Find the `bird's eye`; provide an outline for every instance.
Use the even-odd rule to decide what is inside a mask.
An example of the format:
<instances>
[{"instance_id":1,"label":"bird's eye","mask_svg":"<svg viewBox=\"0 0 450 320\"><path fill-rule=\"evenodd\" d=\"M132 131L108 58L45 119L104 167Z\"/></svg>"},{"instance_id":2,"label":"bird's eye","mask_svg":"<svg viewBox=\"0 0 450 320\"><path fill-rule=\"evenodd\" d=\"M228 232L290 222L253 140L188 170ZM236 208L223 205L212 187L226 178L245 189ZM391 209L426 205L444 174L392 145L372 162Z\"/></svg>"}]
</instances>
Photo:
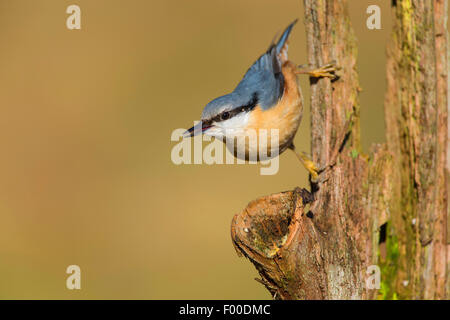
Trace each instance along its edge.
<instances>
[{"instance_id":1,"label":"bird's eye","mask_svg":"<svg viewBox=\"0 0 450 320\"><path fill-rule=\"evenodd\" d=\"M223 112L221 115L221 120L225 120L229 119L230 115L229 112Z\"/></svg>"}]
</instances>

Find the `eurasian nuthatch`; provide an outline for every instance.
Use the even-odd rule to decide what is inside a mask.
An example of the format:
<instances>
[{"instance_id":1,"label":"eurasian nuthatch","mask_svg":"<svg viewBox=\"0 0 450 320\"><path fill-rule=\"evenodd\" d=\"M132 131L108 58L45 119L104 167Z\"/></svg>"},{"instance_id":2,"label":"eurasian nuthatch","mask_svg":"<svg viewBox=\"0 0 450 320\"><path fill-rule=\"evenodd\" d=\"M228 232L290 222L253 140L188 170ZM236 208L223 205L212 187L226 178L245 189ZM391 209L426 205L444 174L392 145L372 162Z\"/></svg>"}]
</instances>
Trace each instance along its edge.
<instances>
[{"instance_id":1,"label":"eurasian nuthatch","mask_svg":"<svg viewBox=\"0 0 450 320\"><path fill-rule=\"evenodd\" d=\"M299 159L310 173L313 179L317 179L318 169L306 155L295 152L293 140L301 121L303 108L303 100L301 91L297 78L298 73L308 74L312 77L327 77L334 78L335 68L330 64L315 70L299 70L297 65L288 60L288 37L297 20L288 26L276 43L272 42L268 49L248 70L233 92L217 98L208 103L204 109L199 123L185 132L185 137L191 137L198 134L208 135L226 141L242 136L249 136L251 131L258 133L264 130L269 131L273 129L278 129L278 143L274 145L278 150L267 150L268 158L280 154L287 149L293 150ZM244 144L241 149L233 142L231 151L236 157L248 159L253 147L248 143Z\"/></svg>"}]
</instances>

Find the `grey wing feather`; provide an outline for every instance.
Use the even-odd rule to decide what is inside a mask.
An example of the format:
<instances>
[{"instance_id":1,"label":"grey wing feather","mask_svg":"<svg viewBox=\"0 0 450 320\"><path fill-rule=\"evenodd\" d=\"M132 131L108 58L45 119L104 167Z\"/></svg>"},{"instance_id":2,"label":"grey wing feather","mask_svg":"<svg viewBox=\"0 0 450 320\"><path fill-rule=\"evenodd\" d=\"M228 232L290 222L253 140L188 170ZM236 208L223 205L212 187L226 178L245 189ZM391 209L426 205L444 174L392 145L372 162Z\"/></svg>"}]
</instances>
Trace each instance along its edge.
<instances>
[{"instance_id":1,"label":"grey wing feather","mask_svg":"<svg viewBox=\"0 0 450 320\"><path fill-rule=\"evenodd\" d=\"M256 92L258 102L262 109L267 109L276 104L279 99L282 96L284 87L284 79L281 70L281 64L277 57L275 46L271 46L268 51L257 60L247 72L232 94L238 97L252 97Z\"/></svg>"},{"instance_id":2,"label":"grey wing feather","mask_svg":"<svg viewBox=\"0 0 450 320\"><path fill-rule=\"evenodd\" d=\"M277 104L278 100L282 97L284 89L284 78L281 71L282 63L287 60L287 44L290 33L297 20L287 27L280 38L277 44L272 44L269 48L249 69L232 94L239 100L243 100L256 94L260 106L264 111Z\"/></svg>"}]
</instances>

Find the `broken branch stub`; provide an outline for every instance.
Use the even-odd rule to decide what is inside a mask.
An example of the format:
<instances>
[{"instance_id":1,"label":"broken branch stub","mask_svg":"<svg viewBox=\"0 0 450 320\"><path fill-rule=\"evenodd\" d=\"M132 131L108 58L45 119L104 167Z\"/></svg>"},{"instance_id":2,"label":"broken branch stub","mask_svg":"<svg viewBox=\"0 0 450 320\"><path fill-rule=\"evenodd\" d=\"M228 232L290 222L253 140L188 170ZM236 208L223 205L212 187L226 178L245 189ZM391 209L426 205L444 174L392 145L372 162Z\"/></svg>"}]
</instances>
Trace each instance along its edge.
<instances>
[{"instance_id":1,"label":"broken branch stub","mask_svg":"<svg viewBox=\"0 0 450 320\"><path fill-rule=\"evenodd\" d=\"M324 281L322 274L319 270L321 262L318 234L311 220L313 218L305 209L306 204L312 201L312 195L306 190L297 188L293 191L279 193L253 200L240 214L235 215L232 224L232 239L238 253L248 258L255 266L261 276L261 281L272 294L275 299L322 299L323 295L321 285Z\"/></svg>"}]
</instances>

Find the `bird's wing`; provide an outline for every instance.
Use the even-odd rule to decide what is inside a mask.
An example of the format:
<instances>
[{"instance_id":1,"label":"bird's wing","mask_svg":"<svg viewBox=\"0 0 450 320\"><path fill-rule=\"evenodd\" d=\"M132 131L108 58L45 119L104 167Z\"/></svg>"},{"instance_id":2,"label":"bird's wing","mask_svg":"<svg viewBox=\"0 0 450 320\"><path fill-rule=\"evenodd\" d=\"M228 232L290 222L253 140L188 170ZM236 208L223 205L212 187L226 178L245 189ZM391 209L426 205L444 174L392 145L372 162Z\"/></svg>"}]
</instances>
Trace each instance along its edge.
<instances>
[{"instance_id":1,"label":"bird's wing","mask_svg":"<svg viewBox=\"0 0 450 320\"><path fill-rule=\"evenodd\" d=\"M281 65L276 53L276 46L274 45L252 65L234 91L233 94L240 101L256 96L259 106L264 109L268 109L277 103L277 102L282 96L284 88L284 78L281 72Z\"/></svg>"},{"instance_id":2,"label":"bird's wing","mask_svg":"<svg viewBox=\"0 0 450 320\"><path fill-rule=\"evenodd\" d=\"M258 101L258 105L264 110L268 109L277 104L278 100L282 97L284 89L284 78L281 69L283 62L287 60L287 46L289 35L293 27L297 20L287 27L280 38L277 44L272 44L266 52L252 65L236 88L233 93L238 99L244 101L248 96L248 99L256 95Z\"/></svg>"}]
</instances>

